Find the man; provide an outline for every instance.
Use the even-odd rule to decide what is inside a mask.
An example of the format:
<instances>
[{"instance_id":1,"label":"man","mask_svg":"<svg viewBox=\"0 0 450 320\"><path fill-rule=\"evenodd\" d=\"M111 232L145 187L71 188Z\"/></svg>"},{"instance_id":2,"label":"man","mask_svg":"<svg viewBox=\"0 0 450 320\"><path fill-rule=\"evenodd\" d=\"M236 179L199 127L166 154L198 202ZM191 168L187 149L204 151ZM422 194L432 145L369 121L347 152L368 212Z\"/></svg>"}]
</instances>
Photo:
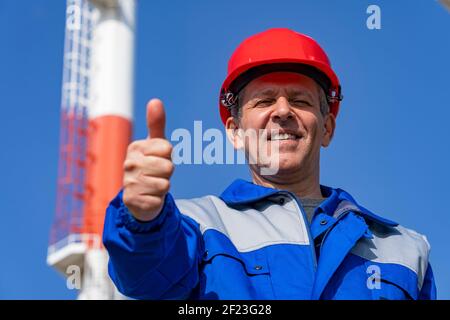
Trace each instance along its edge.
<instances>
[{"instance_id":1,"label":"man","mask_svg":"<svg viewBox=\"0 0 450 320\"><path fill-rule=\"evenodd\" d=\"M174 168L171 158L171 145L164 137L165 116L162 102L156 99L149 102L147 112L149 138L130 144L124 166L124 188L108 207L104 232L104 243L110 255L109 272L118 289L127 296L142 299L434 299L436 294L432 271L428 261L430 247L425 237L371 212L360 205L345 191L320 185L319 180L320 149L329 145L333 137L341 96L340 84L323 49L311 38L287 29L271 29L248 38L236 50L229 62L228 75L222 86L220 101L220 113L230 140L236 149L243 148L249 162L253 183L237 179L221 195L175 201L169 192L169 180ZM267 156L276 167L271 174L261 174L268 166L259 151L252 147L261 142L268 148ZM266 135L244 136L248 130L263 131Z\"/></svg>"}]
</instances>

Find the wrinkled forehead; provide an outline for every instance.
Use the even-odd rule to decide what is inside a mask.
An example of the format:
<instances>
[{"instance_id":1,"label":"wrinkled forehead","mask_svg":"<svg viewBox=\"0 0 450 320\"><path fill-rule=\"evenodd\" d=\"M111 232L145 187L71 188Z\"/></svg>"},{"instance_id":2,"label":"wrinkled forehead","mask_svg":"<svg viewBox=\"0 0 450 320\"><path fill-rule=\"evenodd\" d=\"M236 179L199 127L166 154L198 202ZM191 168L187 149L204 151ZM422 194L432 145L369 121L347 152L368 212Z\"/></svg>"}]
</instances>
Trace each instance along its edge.
<instances>
[{"instance_id":1,"label":"wrinkled forehead","mask_svg":"<svg viewBox=\"0 0 450 320\"><path fill-rule=\"evenodd\" d=\"M260 95L277 95L280 91L291 95L308 95L315 97L318 93L318 85L314 80L307 76L298 73L288 72L276 72L272 73L269 73L254 79L245 86L243 94L250 99L253 97Z\"/></svg>"}]
</instances>

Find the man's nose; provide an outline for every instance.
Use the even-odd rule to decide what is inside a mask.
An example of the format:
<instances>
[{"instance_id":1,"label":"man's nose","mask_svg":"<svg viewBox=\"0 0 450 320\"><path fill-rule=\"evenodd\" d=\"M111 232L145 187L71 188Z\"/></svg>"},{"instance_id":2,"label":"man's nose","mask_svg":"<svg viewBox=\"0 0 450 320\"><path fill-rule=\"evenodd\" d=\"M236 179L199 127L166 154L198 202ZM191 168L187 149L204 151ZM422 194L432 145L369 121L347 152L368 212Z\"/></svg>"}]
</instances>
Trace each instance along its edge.
<instances>
[{"instance_id":1,"label":"man's nose","mask_svg":"<svg viewBox=\"0 0 450 320\"><path fill-rule=\"evenodd\" d=\"M271 116L272 116L273 121L284 121L289 120L294 118L292 110L288 100L284 97L279 97L274 105L274 109Z\"/></svg>"}]
</instances>

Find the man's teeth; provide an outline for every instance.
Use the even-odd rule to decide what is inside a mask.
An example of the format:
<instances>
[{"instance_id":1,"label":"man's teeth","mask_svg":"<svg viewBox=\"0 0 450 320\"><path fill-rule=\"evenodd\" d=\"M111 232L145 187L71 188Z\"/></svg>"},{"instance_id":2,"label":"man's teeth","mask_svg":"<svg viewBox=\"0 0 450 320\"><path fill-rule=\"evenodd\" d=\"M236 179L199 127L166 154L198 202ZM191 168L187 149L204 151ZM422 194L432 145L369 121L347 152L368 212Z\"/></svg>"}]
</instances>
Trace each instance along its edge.
<instances>
[{"instance_id":1,"label":"man's teeth","mask_svg":"<svg viewBox=\"0 0 450 320\"><path fill-rule=\"evenodd\" d=\"M297 136L292 134L284 133L282 134L275 134L271 136L271 140L296 140L297 138Z\"/></svg>"}]
</instances>

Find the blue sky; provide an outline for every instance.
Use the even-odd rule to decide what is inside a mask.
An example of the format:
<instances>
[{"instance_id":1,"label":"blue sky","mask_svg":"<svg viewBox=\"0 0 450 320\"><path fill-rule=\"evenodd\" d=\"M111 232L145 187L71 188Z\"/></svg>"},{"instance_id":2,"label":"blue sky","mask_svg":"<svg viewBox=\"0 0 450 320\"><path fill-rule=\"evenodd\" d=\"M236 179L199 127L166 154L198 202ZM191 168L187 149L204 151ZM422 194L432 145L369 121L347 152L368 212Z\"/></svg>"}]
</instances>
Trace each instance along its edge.
<instances>
[{"instance_id":1,"label":"blue sky","mask_svg":"<svg viewBox=\"0 0 450 320\"><path fill-rule=\"evenodd\" d=\"M450 151L448 121L450 114L448 75L450 71L450 15L435 1L328 1L260 1L229 0L225 1L172 1L140 0L138 7L135 88L135 138L146 137L145 104L150 97L159 97L165 102L167 115L167 133L181 127L193 130L193 120L203 120L203 128L222 128L217 108L217 94L225 74L228 57L243 38L271 27L288 27L313 36L325 48L342 83L345 98L338 118L336 136L331 146L323 152L321 183L346 189L362 204L377 213L427 235L432 247L431 259L437 283L439 298L450 299L450 257L447 234L450 229L450 210L446 205L448 194ZM2 112L0 166L0 199L1 203L0 246L2 252L0 267L0 298L19 299L72 299L76 293L67 289L63 278L45 264L46 250L55 207L65 11L65 0L36 0L30 1L0 0L0 108ZM182 165L177 167L172 182L175 197L189 197L221 192L236 177L250 177L244 165ZM372 3L381 7L381 30L369 30L366 26L366 9Z\"/></svg>"}]
</instances>

